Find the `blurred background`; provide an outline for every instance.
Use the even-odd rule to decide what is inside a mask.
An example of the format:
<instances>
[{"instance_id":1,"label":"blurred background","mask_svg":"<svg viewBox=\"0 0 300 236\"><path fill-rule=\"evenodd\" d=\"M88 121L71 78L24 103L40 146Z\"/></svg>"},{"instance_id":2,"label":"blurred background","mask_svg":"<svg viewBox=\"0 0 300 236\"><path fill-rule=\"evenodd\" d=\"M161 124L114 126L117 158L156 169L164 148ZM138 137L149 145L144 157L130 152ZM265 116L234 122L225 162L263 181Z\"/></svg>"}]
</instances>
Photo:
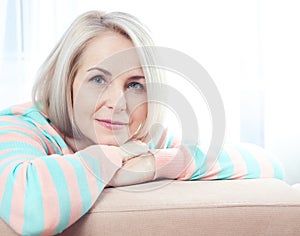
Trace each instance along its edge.
<instances>
[{"instance_id":1,"label":"blurred background","mask_svg":"<svg viewBox=\"0 0 300 236\"><path fill-rule=\"evenodd\" d=\"M300 70L300 2L296 0L215 0L182 1L168 0L163 1L113 0L107 1L99 0L0 0L0 110L11 105L29 101L31 96L31 88L35 80L36 72L43 61L70 24L79 14L92 9L107 11L125 11L138 17L150 30L158 46L164 46L178 50L197 60L208 72L217 86L223 99L226 115L226 139L235 142L252 142L264 147L280 159L286 170L286 181L291 184L300 182L300 95L299 90ZM191 96L192 86L183 86L174 80L174 86L181 89L185 87L185 93L190 95L190 99L201 118L200 133L203 139L209 139L211 129L209 111L205 105L205 100L198 93L198 98ZM169 72L169 78L178 76Z\"/></svg>"}]
</instances>

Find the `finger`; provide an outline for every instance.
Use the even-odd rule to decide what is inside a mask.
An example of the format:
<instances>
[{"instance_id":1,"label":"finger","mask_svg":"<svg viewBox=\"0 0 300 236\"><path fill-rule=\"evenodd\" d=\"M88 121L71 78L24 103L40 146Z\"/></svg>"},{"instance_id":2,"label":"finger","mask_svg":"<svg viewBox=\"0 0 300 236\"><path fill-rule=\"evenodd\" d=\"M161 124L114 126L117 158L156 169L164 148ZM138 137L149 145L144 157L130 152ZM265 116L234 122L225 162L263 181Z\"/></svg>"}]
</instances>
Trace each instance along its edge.
<instances>
[{"instance_id":1,"label":"finger","mask_svg":"<svg viewBox=\"0 0 300 236\"><path fill-rule=\"evenodd\" d=\"M148 145L140 141L136 140L137 141L130 141L126 143L121 146L120 147L120 148L123 152L124 153L124 157L123 161L125 161L129 160L129 159L140 155L148 152L149 150Z\"/></svg>"}]
</instances>

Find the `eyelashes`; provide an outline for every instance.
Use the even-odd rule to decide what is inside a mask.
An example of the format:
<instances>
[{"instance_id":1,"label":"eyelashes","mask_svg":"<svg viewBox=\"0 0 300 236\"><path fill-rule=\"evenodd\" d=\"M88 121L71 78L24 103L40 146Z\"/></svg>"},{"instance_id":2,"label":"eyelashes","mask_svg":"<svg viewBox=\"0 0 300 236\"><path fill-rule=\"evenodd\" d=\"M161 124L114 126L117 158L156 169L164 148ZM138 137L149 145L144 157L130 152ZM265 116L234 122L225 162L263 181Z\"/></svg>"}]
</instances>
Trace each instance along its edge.
<instances>
[{"instance_id":1,"label":"eyelashes","mask_svg":"<svg viewBox=\"0 0 300 236\"><path fill-rule=\"evenodd\" d=\"M128 82L127 88L131 89L140 90L145 90L145 86L141 83L137 82L130 82L129 84Z\"/></svg>"},{"instance_id":2,"label":"eyelashes","mask_svg":"<svg viewBox=\"0 0 300 236\"><path fill-rule=\"evenodd\" d=\"M98 75L93 77L89 80L97 84L101 84L102 85L107 84L107 80L103 77L105 76Z\"/></svg>"},{"instance_id":3,"label":"eyelashes","mask_svg":"<svg viewBox=\"0 0 300 236\"><path fill-rule=\"evenodd\" d=\"M139 79L136 79L136 81L131 81L132 79L128 78L129 81L124 84L124 88L127 89L134 91L140 91L138 92L145 91L146 91L146 86L142 83L138 82ZM97 76L93 76L89 81L97 85L98 86L105 87L109 85L112 82L104 77L106 76L100 75L95 75Z\"/></svg>"}]
</instances>

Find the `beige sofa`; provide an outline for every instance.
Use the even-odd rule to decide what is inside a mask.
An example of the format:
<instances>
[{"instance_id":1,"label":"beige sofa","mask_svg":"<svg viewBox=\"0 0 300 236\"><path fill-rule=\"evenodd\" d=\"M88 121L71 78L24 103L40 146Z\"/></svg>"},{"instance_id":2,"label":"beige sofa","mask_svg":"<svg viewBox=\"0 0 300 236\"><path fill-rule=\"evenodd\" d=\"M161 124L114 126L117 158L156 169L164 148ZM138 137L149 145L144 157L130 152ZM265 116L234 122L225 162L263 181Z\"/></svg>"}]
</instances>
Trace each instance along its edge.
<instances>
[{"instance_id":1,"label":"beige sofa","mask_svg":"<svg viewBox=\"0 0 300 236\"><path fill-rule=\"evenodd\" d=\"M62 233L62 235L138 235L210 235L281 235L300 235L300 189L294 188L282 181L274 179L254 179L252 180L200 181L169 181L165 180L121 188L107 188L88 214ZM15 235L9 227L1 221L0 226L0 235Z\"/></svg>"}]
</instances>

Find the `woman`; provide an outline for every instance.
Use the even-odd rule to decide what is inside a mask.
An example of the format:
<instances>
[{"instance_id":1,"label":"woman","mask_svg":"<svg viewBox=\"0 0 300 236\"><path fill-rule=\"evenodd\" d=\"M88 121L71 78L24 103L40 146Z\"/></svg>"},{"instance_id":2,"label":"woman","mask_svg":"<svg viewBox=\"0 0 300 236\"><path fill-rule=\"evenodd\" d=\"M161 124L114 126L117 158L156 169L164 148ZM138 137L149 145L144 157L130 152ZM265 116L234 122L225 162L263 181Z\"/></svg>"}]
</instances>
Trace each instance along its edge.
<instances>
[{"instance_id":1,"label":"woman","mask_svg":"<svg viewBox=\"0 0 300 236\"><path fill-rule=\"evenodd\" d=\"M158 104L148 102L155 94L151 88L151 83L161 83L162 78L155 68L141 66L141 62L149 64L154 57L150 47L153 43L143 25L134 17L124 13L104 13L93 11L79 16L73 23L41 67L33 92L33 102L9 108L0 113L0 180L1 218L17 232L25 235L42 234L51 235L61 232L76 221L89 210L106 186L119 186L139 183L163 178L187 180L208 179L226 179L272 177L282 178L282 170L279 164L267 157L262 150L257 147L242 146L237 148L227 147L220 155L217 162L209 170L203 165L205 158L203 153L198 146L179 145L176 139L172 140L160 130L149 133L152 124L162 124L163 113ZM151 142L157 149L149 151L148 147ZM251 154L250 149L258 155Z\"/></svg>"}]
</instances>

